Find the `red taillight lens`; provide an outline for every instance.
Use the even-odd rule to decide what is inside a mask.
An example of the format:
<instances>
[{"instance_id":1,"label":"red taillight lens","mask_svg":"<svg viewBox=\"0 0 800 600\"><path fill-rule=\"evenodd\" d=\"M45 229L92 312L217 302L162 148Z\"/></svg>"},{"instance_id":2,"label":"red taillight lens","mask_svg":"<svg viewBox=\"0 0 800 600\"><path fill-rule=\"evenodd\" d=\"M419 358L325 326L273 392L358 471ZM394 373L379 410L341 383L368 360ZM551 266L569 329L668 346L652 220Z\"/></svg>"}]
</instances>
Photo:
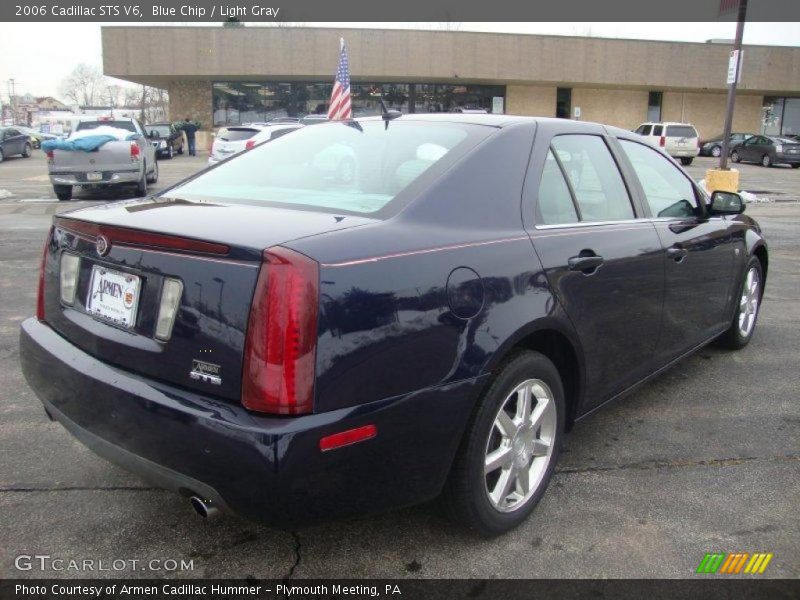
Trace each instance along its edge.
<instances>
[{"instance_id":1,"label":"red taillight lens","mask_svg":"<svg viewBox=\"0 0 800 600\"><path fill-rule=\"evenodd\" d=\"M665 147L665 136L661 136L659 142L659 146L661 147Z\"/></svg>"},{"instance_id":2,"label":"red taillight lens","mask_svg":"<svg viewBox=\"0 0 800 600\"><path fill-rule=\"evenodd\" d=\"M297 415L311 412L313 404L319 294L319 266L317 262L297 252L281 247L274 247L264 251L262 263L251 308L245 345L242 390L242 403L247 409L285 415Z\"/></svg>"},{"instance_id":3,"label":"red taillight lens","mask_svg":"<svg viewBox=\"0 0 800 600\"><path fill-rule=\"evenodd\" d=\"M137 143L133 142L131 142L130 147L130 155L132 160L134 159L138 160L138 159L140 155L140 149Z\"/></svg>"},{"instance_id":4,"label":"red taillight lens","mask_svg":"<svg viewBox=\"0 0 800 600\"><path fill-rule=\"evenodd\" d=\"M44 294L45 268L49 244L53 234L53 227L51 227L46 238L42 254L40 265L38 286L37 295L36 316L39 321L45 321Z\"/></svg>"},{"instance_id":5,"label":"red taillight lens","mask_svg":"<svg viewBox=\"0 0 800 600\"><path fill-rule=\"evenodd\" d=\"M54 153L52 150L48 150L47 152L46 150L46 156L48 160L52 161L54 158Z\"/></svg>"},{"instance_id":6,"label":"red taillight lens","mask_svg":"<svg viewBox=\"0 0 800 600\"><path fill-rule=\"evenodd\" d=\"M255 145L255 141L251 139L249 140L247 140L245 147L246 150L248 150L254 147Z\"/></svg>"}]
</instances>

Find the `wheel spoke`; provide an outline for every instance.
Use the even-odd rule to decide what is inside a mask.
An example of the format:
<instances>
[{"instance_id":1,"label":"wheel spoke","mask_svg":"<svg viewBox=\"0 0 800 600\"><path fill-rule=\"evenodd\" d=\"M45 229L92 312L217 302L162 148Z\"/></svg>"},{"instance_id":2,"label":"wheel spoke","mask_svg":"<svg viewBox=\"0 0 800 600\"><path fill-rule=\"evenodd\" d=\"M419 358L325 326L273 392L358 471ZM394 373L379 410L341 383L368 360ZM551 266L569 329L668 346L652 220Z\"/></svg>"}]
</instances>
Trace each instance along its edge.
<instances>
[{"instance_id":1,"label":"wheel spoke","mask_svg":"<svg viewBox=\"0 0 800 600\"><path fill-rule=\"evenodd\" d=\"M530 420L531 426L534 430L539 428L541 424L544 415L548 408L550 401L548 398L541 398L537 403L534 409Z\"/></svg>"},{"instance_id":2,"label":"wheel spoke","mask_svg":"<svg viewBox=\"0 0 800 600\"><path fill-rule=\"evenodd\" d=\"M503 445L487 455L485 459L485 463L484 474L488 474L502 467L506 467L510 463L513 458L512 447Z\"/></svg>"},{"instance_id":3,"label":"wheel spoke","mask_svg":"<svg viewBox=\"0 0 800 600\"><path fill-rule=\"evenodd\" d=\"M516 417L515 421L517 421L519 425L523 425L528 421L531 412L532 394L530 386L526 386L519 390L518 395Z\"/></svg>"},{"instance_id":4,"label":"wheel spoke","mask_svg":"<svg viewBox=\"0 0 800 600\"><path fill-rule=\"evenodd\" d=\"M503 470L494 488L491 493L491 499L496 505L500 505L508 495L515 480L513 469L509 468Z\"/></svg>"},{"instance_id":5,"label":"wheel spoke","mask_svg":"<svg viewBox=\"0 0 800 600\"><path fill-rule=\"evenodd\" d=\"M517 425L507 413L501 408L496 419L495 424L500 430L504 437L511 439L516 433L518 429Z\"/></svg>"},{"instance_id":6,"label":"wheel spoke","mask_svg":"<svg viewBox=\"0 0 800 600\"><path fill-rule=\"evenodd\" d=\"M533 441L532 456L536 457L541 456L546 456L550 448L550 443L542 439L537 439Z\"/></svg>"},{"instance_id":7,"label":"wheel spoke","mask_svg":"<svg viewBox=\"0 0 800 600\"><path fill-rule=\"evenodd\" d=\"M516 479L517 485L517 490L523 498L526 496L530 489L529 466L525 466L517 471L517 475Z\"/></svg>"}]
</instances>

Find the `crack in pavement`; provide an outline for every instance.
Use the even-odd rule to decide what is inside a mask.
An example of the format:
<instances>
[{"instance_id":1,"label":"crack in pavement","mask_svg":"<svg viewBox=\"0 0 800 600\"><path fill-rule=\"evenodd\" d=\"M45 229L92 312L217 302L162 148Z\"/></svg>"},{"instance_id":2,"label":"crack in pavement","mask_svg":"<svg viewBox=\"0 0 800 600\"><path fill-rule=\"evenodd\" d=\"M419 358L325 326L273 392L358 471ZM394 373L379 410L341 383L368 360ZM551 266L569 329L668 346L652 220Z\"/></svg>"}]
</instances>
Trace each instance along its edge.
<instances>
[{"instance_id":1,"label":"crack in pavement","mask_svg":"<svg viewBox=\"0 0 800 600\"><path fill-rule=\"evenodd\" d=\"M557 468L554 473L563 475L626 470L651 470L665 468L700 467L704 466L713 467L720 467L733 466L755 461L774 462L800 460L800 455L788 454L764 457L741 457L714 459L657 460L605 466L569 467Z\"/></svg>"},{"instance_id":2,"label":"crack in pavement","mask_svg":"<svg viewBox=\"0 0 800 600\"><path fill-rule=\"evenodd\" d=\"M301 550L302 546L300 537L298 531L290 531L291 534L294 540L295 544L294 551L295 555L295 559L283 581L287 581L291 579L294 575L295 570L300 564L302 559Z\"/></svg>"}]
</instances>

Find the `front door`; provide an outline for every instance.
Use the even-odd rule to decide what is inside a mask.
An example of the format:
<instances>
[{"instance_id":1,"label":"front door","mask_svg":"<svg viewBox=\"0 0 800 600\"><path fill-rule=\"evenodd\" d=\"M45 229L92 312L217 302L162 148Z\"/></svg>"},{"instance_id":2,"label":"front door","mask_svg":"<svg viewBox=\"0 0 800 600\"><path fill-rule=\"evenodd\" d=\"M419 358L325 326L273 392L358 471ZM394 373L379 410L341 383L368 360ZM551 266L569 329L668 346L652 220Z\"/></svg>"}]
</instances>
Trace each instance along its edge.
<instances>
[{"instance_id":1,"label":"front door","mask_svg":"<svg viewBox=\"0 0 800 600\"><path fill-rule=\"evenodd\" d=\"M637 217L628 191L604 135L569 135L553 136L545 157L531 167L541 174L535 206L535 228L530 232L534 246L546 272L550 286L578 334L582 343L585 367L586 409L596 406L637 381L650 371L657 343L663 299L664 269L659 239L651 222Z\"/></svg>"},{"instance_id":2,"label":"front door","mask_svg":"<svg viewBox=\"0 0 800 600\"><path fill-rule=\"evenodd\" d=\"M725 329L728 324L734 252L734 246L724 217L708 217L704 204L704 197L685 173L672 161L647 145L635 141L620 139L620 144L640 183L645 200L663 247L663 261L665 272L665 290L663 323L658 351L659 362L665 362L689 350Z\"/></svg>"}]
</instances>

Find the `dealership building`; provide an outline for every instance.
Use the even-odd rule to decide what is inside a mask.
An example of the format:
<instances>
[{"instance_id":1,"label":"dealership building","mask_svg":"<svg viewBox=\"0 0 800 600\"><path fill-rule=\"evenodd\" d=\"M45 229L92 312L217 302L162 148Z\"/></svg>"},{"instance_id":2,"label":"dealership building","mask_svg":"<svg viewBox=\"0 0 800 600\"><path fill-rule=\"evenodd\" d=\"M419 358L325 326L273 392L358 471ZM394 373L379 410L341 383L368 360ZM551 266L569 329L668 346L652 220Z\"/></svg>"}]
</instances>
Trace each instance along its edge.
<instances>
[{"instance_id":1,"label":"dealership building","mask_svg":"<svg viewBox=\"0 0 800 600\"><path fill-rule=\"evenodd\" d=\"M229 125L326 112L338 59L340 36L345 39L349 49L354 115L378 115L381 95L387 106L404 112L447 112L459 107L481 107L490 112L581 119L633 129L645 121L693 122L703 137L722 132L726 101L726 80L730 45L726 43L684 43L577 37L443 31L310 28L300 27L119 27L102 28L103 62L105 75L169 90L170 116L174 120L192 117L206 130ZM734 130L781 135L800 134L800 47L746 46L733 126Z\"/></svg>"}]
</instances>

